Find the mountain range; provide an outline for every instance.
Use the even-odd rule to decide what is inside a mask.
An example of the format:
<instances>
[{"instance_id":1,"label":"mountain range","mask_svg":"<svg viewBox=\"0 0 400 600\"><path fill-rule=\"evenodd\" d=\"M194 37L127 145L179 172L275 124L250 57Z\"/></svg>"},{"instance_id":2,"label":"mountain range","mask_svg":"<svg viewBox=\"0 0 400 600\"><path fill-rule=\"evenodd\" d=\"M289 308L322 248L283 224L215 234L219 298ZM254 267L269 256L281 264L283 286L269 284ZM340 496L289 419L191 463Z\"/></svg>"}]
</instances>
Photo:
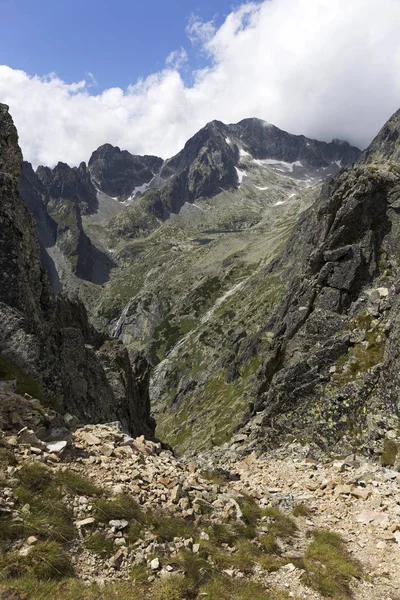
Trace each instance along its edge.
<instances>
[{"instance_id":1,"label":"mountain range","mask_svg":"<svg viewBox=\"0 0 400 600\"><path fill-rule=\"evenodd\" d=\"M53 303L71 303L88 313L87 331L102 338L95 345L97 356L106 338L121 341L136 360L151 367L150 395L159 437L182 453L225 452L233 436L242 436L243 453L300 439L315 452L347 452L356 443L371 455L379 451L379 440L386 429L396 429L396 356L390 349L396 346L397 193L400 113L394 115L364 152L339 139L328 143L290 134L254 117L229 126L214 120L194 135L177 155L166 160L153 156L136 156L107 143L94 151L87 164L72 168L61 162L52 169L23 163L18 190L35 223L42 269L46 270L53 289L48 291Z\"/></svg>"},{"instance_id":2,"label":"mountain range","mask_svg":"<svg viewBox=\"0 0 400 600\"><path fill-rule=\"evenodd\" d=\"M10 600L59 596L66 599L135 598L166 600L203 597L228 600L302 598L354 600L391 598L399 583L399 508L397 494L400 465L400 268L400 111L396 112L363 152L338 139L328 143L292 135L256 118L229 125L214 120L192 137L175 157L135 156L108 143L94 151L87 165L32 168L22 157L17 133L7 106L0 103L0 596Z\"/></svg>"}]
</instances>

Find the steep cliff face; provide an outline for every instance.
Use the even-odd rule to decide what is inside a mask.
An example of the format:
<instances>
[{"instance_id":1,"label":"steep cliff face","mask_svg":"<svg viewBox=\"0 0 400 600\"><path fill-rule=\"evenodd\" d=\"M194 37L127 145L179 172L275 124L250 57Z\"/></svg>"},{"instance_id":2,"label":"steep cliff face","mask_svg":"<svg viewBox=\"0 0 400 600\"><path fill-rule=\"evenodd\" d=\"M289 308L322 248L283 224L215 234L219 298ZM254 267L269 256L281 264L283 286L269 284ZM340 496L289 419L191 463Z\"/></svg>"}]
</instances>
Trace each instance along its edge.
<instances>
[{"instance_id":1,"label":"steep cliff face","mask_svg":"<svg viewBox=\"0 0 400 600\"><path fill-rule=\"evenodd\" d=\"M94 181L102 192L121 201L127 200L134 192L142 187L146 187L159 171L163 163L161 158L153 156L139 156L133 155L126 151L108 144L104 144L93 153L88 164L89 170Z\"/></svg>"},{"instance_id":2,"label":"steep cliff face","mask_svg":"<svg viewBox=\"0 0 400 600\"><path fill-rule=\"evenodd\" d=\"M147 381L147 365L140 356L131 361L126 350L119 342L108 340L89 325L85 308L78 302L72 302L64 297L54 298L46 273L41 267L39 246L36 238L34 223L19 194L18 183L21 171L22 159L16 131L6 105L0 104L0 265L2 276L0 283L0 376L2 380L14 380L17 390L31 393L50 403L61 412L72 412L83 421L99 422L119 419L131 433L153 435L154 423L150 417Z\"/></svg>"},{"instance_id":3,"label":"steep cliff face","mask_svg":"<svg viewBox=\"0 0 400 600\"><path fill-rule=\"evenodd\" d=\"M302 135L293 135L259 119L249 118L241 121L237 124L228 126L228 131L234 140L255 158L260 160L271 159L292 163L296 161L304 162L306 166L317 168L327 167L336 161L344 166L349 165L356 161L360 153L359 149L342 140L333 140L329 143L307 138Z\"/></svg>"},{"instance_id":4,"label":"steep cliff face","mask_svg":"<svg viewBox=\"0 0 400 600\"><path fill-rule=\"evenodd\" d=\"M89 214L97 211L98 205L96 190L91 180L90 172L83 161L79 167L72 168L65 163L59 162L54 169L41 166L37 168L37 176L46 191L48 197L57 201L68 200L80 206L81 214Z\"/></svg>"},{"instance_id":5,"label":"steep cliff face","mask_svg":"<svg viewBox=\"0 0 400 600\"><path fill-rule=\"evenodd\" d=\"M94 214L98 209L97 193L84 162L77 168L72 168L61 162L52 170L46 167L39 167L35 173L30 164L24 161L19 183L19 190L26 206L36 221L36 230L41 249L42 265L48 272L54 291L57 293L63 289L63 276L59 277L60 266L55 264L60 256L65 258L71 272L78 278L97 284L102 284L107 281L114 262L107 254L96 247L85 232L82 223L82 215Z\"/></svg>"},{"instance_id":6,"label":"steep cliff face","mask_svg":"<svg viewBox=\"0 0 400 600\"><path fill-rule=\"evenodd\" d=\"M367 163L387 161L399 164L400 160L400 108L389 120L384 126L367 149L363 153L360 158L360 163Z\"/></svg>"},{"instance_id":7,"label":"steep cliff face","mask_svg":"<svg viewBox=\"0 0 400 600\"><path fill-rule=\"evenodd\" d=\"M386 430L397 431L400 412L399 396L399 338L400 306L398 298L400 287L399 265L400 253L400 169L397 163L399 126L396 113L361 158L359 165L339 175L324 187L318 200L301 217L289 240L284 252L267 271L288 279L287 295L266 323L264 330L272 339L258 378L258 389L253 413L259 413L247 423L247 430L258 443L266 446L297 438L325 450L348 452L360 445L368 452L378 452Z\"/></svg>"}]
</instances>

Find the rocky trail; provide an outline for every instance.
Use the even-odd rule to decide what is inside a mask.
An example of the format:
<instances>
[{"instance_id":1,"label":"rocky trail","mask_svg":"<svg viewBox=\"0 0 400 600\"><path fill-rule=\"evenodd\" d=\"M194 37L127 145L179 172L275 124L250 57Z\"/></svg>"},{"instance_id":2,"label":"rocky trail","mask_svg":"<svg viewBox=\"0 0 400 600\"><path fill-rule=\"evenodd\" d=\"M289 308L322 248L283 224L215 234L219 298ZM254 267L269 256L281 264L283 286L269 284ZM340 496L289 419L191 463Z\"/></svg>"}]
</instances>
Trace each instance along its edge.
<instances>
[{"instance_id":1,"label":"rocky trail","mask_svg":"<svg viewBox=\"0 0 400 600\"><path fill-rule=\"evenodd\" d=\"M178 459L158 442L132 437L122 431L119 423L79 426L70 414L61 418L32 398L3 393L0 414L4 433L0 441L0 508L1 546L9 552L1 556L0 598L24 600L30 597L22 575L25 569L38 570L38 554L48 578L54 578L53 569L61 569L54 556L68 550L68 568L61 562L62 568L85 584L81 596L70 596L66 589L64 598L127 598L132 596L106 594L133 591L141 598L177 599L192 598L269 598L383 600L396 600L400 586L400 473L357 457L320 464L297 453L258 455L254 452L241 459L239 443L226 461L213 468L212 458L199 455L199 461ZM8 572L21 573L20 579L7 579ZM45 556L49 545L53 557Z\"/></svg>"}]
</instances>

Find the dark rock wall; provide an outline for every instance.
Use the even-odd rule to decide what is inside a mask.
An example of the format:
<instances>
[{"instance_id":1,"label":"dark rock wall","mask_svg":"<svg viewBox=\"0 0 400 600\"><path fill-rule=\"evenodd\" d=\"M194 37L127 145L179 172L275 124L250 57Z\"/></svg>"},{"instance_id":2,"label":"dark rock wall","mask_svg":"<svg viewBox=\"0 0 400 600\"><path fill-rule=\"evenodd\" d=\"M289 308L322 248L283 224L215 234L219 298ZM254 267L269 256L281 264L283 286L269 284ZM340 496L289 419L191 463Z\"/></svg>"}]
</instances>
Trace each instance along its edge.
<instances>
[{"instance_id":1,"label":"dark rock wall","mask_svg":"<svg viewBox=\"0 0 400 600\"><path fill-rule=\"evenodd\" d=\"M19 194L18 185L22 163L17 134L6 105L0 104L0 267L2 275L0 282L0 372L11 371L17 380L17 385L30 380L35 391L40 390L41 397L61 412L71 412L83 421L101 422L119 419L131 433L153 435L154 423L149 414L150 409L148 393L148 367L143 358L136 358L132 363L125 348L94 330L88 322L86 311L82 304L61 296L55 299L46 274L41 266L39 245L36 237L34 223Z\"/></svg>"},{"instance_id":2,"label":"dark rock wall","mask_svg":"<svg viewBox=\"0 0 400 600\"><path fill-rule=\"evenodd\" d=\"M265 446L275 445L285 440L299 438L325 449L350 451L353 445L362 443L372 453L381 432L396 426L400 408L398 392L399 378L399 304L397 296L400 286L398 267L400 256L400 170L389 163L382 162L379 166L356 166L325 185L317 202L302 215L288 242L285 250L269 269L289 280L286 297L263 330L273 333L273 339L258 375L258 386L254 411L262 414L261 426L252 428L252 436Z\"/></svg>"}]
</instances>

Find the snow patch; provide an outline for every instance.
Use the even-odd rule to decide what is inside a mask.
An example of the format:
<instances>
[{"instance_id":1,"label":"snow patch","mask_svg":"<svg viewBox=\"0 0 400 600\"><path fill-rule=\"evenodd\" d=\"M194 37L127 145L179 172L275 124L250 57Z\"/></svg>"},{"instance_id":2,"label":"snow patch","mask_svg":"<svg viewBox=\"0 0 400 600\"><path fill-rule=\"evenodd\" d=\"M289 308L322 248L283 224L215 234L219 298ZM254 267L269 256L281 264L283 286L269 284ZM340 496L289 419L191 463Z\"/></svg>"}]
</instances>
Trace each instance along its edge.
<instances>
[{"instance_id":1,"label":"snow patch","mask_svg":"<svg viewBox=\"0 0 400 600\"><path fill-rule=\"evenodd\" d=\"M231 144L232 142L230 138L228 137L226 137L225 140L227 144Z\"/></svg>"},{"instance_id":2,"label":"snow patch","mask_svg":"<svg viewBox=\"0 0 400 600\"><path fill-rule=\"evenodd\" d=\"M255 185L254 187L259 190L264 191L269 189L267 185L267 187L262 187Z\"/></svg>"},{"instance_id":3,"label":"snow patch","mask_svg":"<svg viewBox=\"0 0 400 600\"><path fill-rule=\"evenodd\" d=\"M302 161L297 161L290 163L284 161L280 161L273 159L262 159L264 160L253 159L253 161L263 167L267 166L271 166L280 171L285 172L293 172L294 167L298 167L302 168L303 166Z\"/></svg>"},{"instance_id":4,"label":"snow patch","mask_svg":"<svg viewBox=\"0 0 400 600\"><path fill-rule=\"evenodd\" d=\"M124 202L122 203L124 204L128 204L133 201L137 194L142 194L150 188L152 183L156 177L153 172L153 178L150 180L151 181L140 186L135 187L128 199Z\"/></svg>"},{"instance_id":5,"label":"snow patch","mask_svg":"<svg viewBox=\"0 0 400 600\"><path fill-rule=\"evenodd\" d=\"M274 204L274 206L278 206L283 204L285 203L284 199L283 201L279 201Z\"/></svg>"},{"instance_id":6,"label":"snow patch","mask_svg":"<svg viewBox=\"0 0 400 600\"><path fill-rule=\"evenodd\" d=\"M334 161L336 165L340 168L342 167L342 162L341 160L337 160L335 161Z\"/></svg>"},{"instance_id":7,"label":"snow patch","mask_svg":"<svg viewBox=\"0 0 400 600\"><path fill-rule=\"evenodd\" d=\"M239 152L241 157L244 157L251 156L251 154L243 149L244 148L240 148Z\"/></svg>"},{"instance_id":8,"label":"snow patch","mask_svg":"<svg viewBox=\"0 0 400 600\"><path fill-rule=\"evenodd\" d=\"M242 182L244 177L248 175L243 171L239 170L236 166L235 168L238 176L239 184L239 186Z\"/></svg>"}]
</instances>

